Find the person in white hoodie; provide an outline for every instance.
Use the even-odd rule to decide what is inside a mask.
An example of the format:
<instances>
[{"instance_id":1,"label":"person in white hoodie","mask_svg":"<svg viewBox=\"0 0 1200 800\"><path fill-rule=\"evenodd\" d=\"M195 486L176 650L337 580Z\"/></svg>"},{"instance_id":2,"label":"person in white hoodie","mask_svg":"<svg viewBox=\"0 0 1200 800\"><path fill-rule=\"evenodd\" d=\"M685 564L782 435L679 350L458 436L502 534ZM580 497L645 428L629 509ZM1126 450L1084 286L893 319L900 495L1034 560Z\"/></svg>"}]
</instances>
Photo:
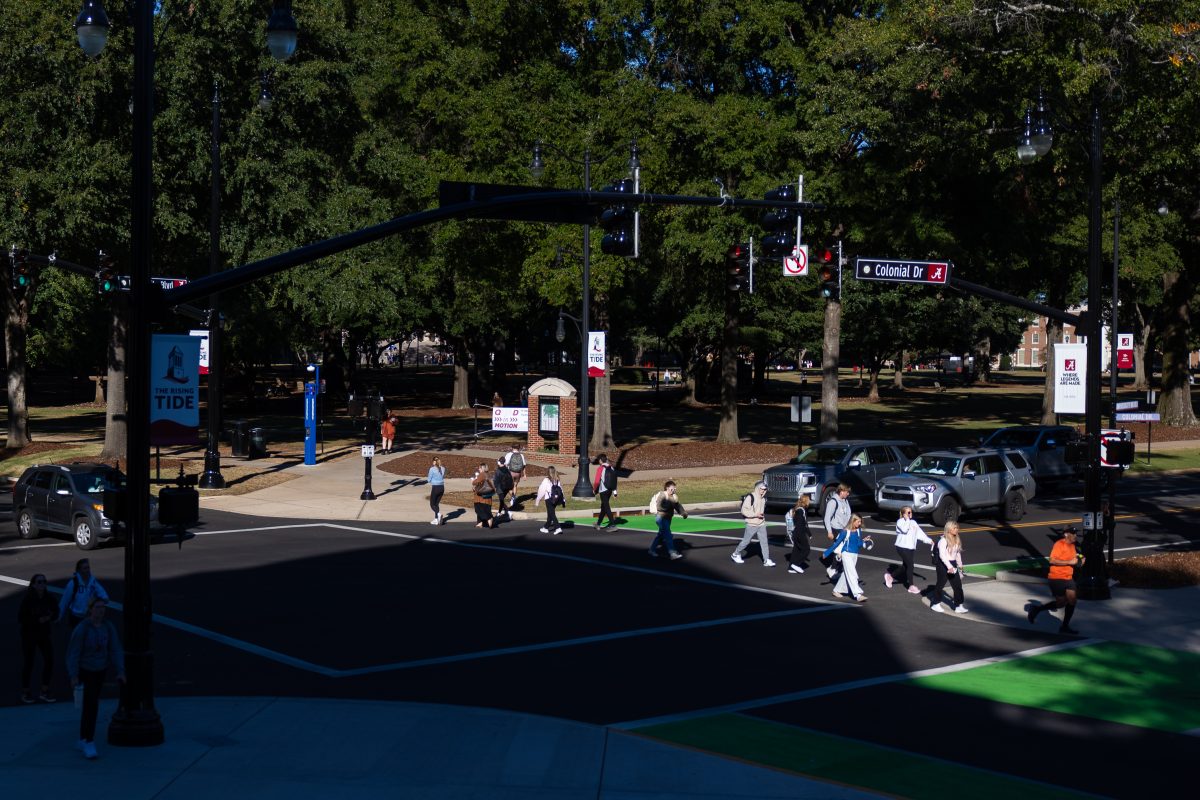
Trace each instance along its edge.
<instances>
[{"instance_id":1,"label":"person in white hoodie","mask_svg":"<svg viewBox=\"0 0 1200 800\"><path fill-rule=\"evenodd\" d=\"M920 590L914 585L914 560L916 544L920 541L933 547L934 543L923 530L913 517L912 507L904 506L901 511L895 527L896 534L895 543L897 553L901 560L901 565L890 564L884 574L884 581L887 588L892 588L895 579L893 573L897 566L903 567L902 575L903 583L909 593L919 594Z\"/></svg>"},{"instance_id":2,"label":"person in white hoodie","mask_svg":"<svg viewBox=\"0 0 1200 800\"><path fill-rule=\"evenodd\" d=\"M731 555L731 560L738 564L744 563L743 553L753 538L757 537L759 544L764 567L774 567L776 563L770 560L765 515L767 485L761 481L756 483L752 491L743 498L741 512L745 522L745 529L742 539Z\"/></svg>"},{"instance_id":3,"label":"person in white hoodie","mask_svg":"<svg viewBox=\"0 0 1200 800\"><path fill-rule=\"evenodd\" d=\"M551 466L547 470L547 475L543 478L535 496L534 507L536 508L540 502L546 502L546 522L539 532L557 535L562 534L562 529L556 514L556 506L565 504L565 498L558 473L555 467Z\"/></svg>"}]
</instances>

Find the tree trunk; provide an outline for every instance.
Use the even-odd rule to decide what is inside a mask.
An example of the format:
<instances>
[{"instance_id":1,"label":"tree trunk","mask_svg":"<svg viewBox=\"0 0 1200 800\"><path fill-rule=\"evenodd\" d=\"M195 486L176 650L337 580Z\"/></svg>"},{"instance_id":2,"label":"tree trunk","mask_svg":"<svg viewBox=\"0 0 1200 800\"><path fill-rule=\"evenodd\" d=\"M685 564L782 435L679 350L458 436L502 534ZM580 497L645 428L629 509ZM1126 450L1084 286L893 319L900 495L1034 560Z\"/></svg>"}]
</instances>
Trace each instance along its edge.
<instances>
[{"instance_id":1,"label":"tree trunk","mask_svg":"<svg viewBox=\"0 0 1200 800\"><path fill-rule=\"evenodd\" d=\"M840 324L841 310L840 301L831 299L826 301L822 361L822 401L820 428L820 441L836 440L838 436L838 368L840 357Z\"/></svg>"},{"instance_id":2,"label":"tree trunk","mask_svg":"<svg viewBox=\"0 0 1200 800\"><path fill-rule=\"evenodd\" d=\"M593 402L593 425L589 445L589 453L598 453L618 447L613 432L611 412L611 377L614 364L610 347L606 353L606 371L604 376L595 378ZM609 330L608 304L606 296L600 295L596 297L596 330ZM611 346L612 336L605 337Z\"/></svg>"},{"instance_id":3,"label":"tree trunk","mask_svg":"<svg viewBox=\"0 0 1200 800\"><path fill-rule=\"evenodd\" d=\"M869 403L878 403L880 400L879 387L879 382L878 378L882 368L882 364L873 364L869 371L869 387L867 399Z\"/></svg>"},{"instance_id":4,"label":"tree trunk","mask_svg":"<svg viewBox=\"0 0 1200 800\"><path fill-rule=\"evenodd\" d=\"M1040 425L1056 425L1056 415L1054 411L1055 394L1054 373L1054 348L1056 342L1061 341L1062 323L1048 318L1045 329L1046 345L1043 351L1043 367L1045 374L1045 378L1042 411Z\"/></svg>"},{"instance_id":5,"label":"tree trunk","mask_svg":"<svg viewBox=\"0 0 1200 800\"><path fill-rule=\"evenodd\" d=\"M451 343L454 355L453 373L454 377L451 404L451 409L469 409L471 405L469 393L469 377L467 366L469 354L465 344L462 340L455 339Z\"/></svg>"},{"instance_id":6,"label":"tree trunk","mask_svg":"<svg viewBox=\"0 0 1200 800\"><path fill-rule=\"evenodd\" d=\"M122 304L118 302L114 307L108 347L106 420L104 446L100 454L101 458L108 460L120 460L126 457L128 437L125 372L126 368L126 358L127 324Z\"/></svg>"},{"instance_id":7,"label":"tree trunk","mask_svg":"<svg viewBox=\"0 0 1200 800\"><path fill-rule=\"evenodd\" d=\"M490 371L491 351L489 345L476 340L470 343L472 362L470 366L470 374L472 399L473 403L491 404L493 395L496 390L491 386L489 376Z\"/></svg>"},{"instance_id":8,"label":"tree trunk","mask_svg":"<svg viewBox=\"0 0 1200 800\"><path fill-rule=\"evenodd\" d=\"M1191 328L1188 302L1193 294L1193 286L1184 273L1168 273L1163 275L1164 293L1162 308L1163 325L1161 337L1162 351L1162 384L1157 409L1163 424L1175 427L1189 427L1196 424L1188 378L1189 335Z\"/></svg>"},{"instance_id":9,"label":"tree trunk","mask_svg":"<svg viewBox=\"0 0 1200 800\"><path fill-rule=\"evenodd\" d=\"M1152 326L1145 317L1140 304L1134 303L1137 329L1134 338L1134 389L1138 391L1144 391L1150 388L1149 373L1146 362L1146 357L1149 350L1148 346L1152 335Z\"/></svg>"},{"instance_id":10,"label":"tree trunk","mask_svg":"<svg viewBox=\"0 0 1200 800\"><path fill-rule=\"evenodd\" d=\"M905 388L903 375L908 359L908 351L902 350L895 356L895 366L893 378L893 389L904 392Z\"/></svg>"},{"instance_id":11,"label":"tree trunk","mask_svg":"<svg viewBox=\"0 0 1200 800\"><path fill-rule=\"evenodd\" d=\"M735 291L726 289L725 298L725 313L721 352L720 413L720 421L716 442L723 444L735 444L739 442L737 397L737 358L736 354L738 327L738 296Z\"/></svg>"},{"instance_id":12,"label":"tree trunk","mask_svg":"<svg viewBox=\"0 0 1200 800\"><path fill-rule=\"evenodd\" d=\"M977 380L981 383L990 384L992 368L991 341L989 337L984 337L976 344L974 356L975 357L974 370Z\"/></svg>"},{"instance_id":13,"label":"tree trunk","mask_svg":"<svg viewBox=\"0 0 1200 800\"><path fill-rule=\"evenodd\" d=\"M28 317L31 299L27 290L26 297L17 298L10 288L4 288L6 309L5 334L7 374L7 401L8 427L6 447L12 449L24 447L31 442L28 425L26 354Z\"/></svg>"}]
</instances>

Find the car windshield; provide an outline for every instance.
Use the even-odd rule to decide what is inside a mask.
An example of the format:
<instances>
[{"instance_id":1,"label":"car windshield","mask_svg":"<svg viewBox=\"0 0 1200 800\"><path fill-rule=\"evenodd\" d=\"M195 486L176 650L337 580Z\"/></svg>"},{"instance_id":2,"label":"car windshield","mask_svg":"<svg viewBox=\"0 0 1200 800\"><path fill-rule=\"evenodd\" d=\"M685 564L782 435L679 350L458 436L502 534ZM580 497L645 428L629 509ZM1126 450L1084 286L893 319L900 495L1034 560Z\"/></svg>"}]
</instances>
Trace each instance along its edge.
<instances>
[{"instance_id":1,"label":"car windshield","mask_svg":"<svg viewBox=\"0 0 1200 800\"><path fill-rule=\"evenodd\" d=\"M984 442L988 446L1027 447L1032 446L1037 441L1038 431L1009 429L1003 429L996 432Z\"/></svg>"},{"instance_id":2,"label":"car windshield","mask_svg":"<svg viewBox=\"0 0 1200 800\"><path fill-rule=\"evenodd\" d=\"M917 474L938 475L953 475L957 473L961 459L949 456L923 455L918 457L907 467L906 472Z\"/></svg>"},{"instance_id":3,"label":"car windshield","mask_svg":"<svg viewBox=\"0 0 1200 800\"><path fill-rule=\"evenodd\" d=\"M119 488L124 485L123 476L119 473L109 470L72 474L71 478L77 492L92 494L100 494L107 488Z\"/></svg>"},{"instance_id":4,"label":"car windshield","mask_svg":"<svg viewBox=\"0 0 1200 800\"><path fill-rule=\"evenodd\" d=\"M796 464L815 465L835 465L840 463L846 455L847 447L825 447L820 446L808 448L790 463Z\"/></svg>"}]
</instances>

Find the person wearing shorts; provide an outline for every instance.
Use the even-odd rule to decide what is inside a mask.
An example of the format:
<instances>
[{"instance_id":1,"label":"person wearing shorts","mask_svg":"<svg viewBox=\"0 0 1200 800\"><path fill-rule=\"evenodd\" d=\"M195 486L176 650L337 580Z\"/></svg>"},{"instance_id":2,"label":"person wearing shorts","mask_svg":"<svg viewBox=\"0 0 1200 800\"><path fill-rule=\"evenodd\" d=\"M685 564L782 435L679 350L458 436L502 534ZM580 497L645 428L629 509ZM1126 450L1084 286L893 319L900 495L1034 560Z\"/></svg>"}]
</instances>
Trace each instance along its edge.
<instances>
[{"instance_id":1,"label":"person wearing shorts","mask_svg":"<svg viewBox=\"0 0 1200 800\"><path fill-rule=\"evenodd\" d=\"M1075 565L1083 565L1084 559L1076 550L1077 531L1072 525L1063 530L1063 536L1052 548L1049 560L1048 581L1053 600L1044 604L1036 605L1028 611L1027 618L1032 625L1041 612L1061 608L1065 609L1059 632L1066 634L1075 634L1079 632L1069 626L1077 604L1077 588L1073 577Z\"/></svg>"}]
</instances>

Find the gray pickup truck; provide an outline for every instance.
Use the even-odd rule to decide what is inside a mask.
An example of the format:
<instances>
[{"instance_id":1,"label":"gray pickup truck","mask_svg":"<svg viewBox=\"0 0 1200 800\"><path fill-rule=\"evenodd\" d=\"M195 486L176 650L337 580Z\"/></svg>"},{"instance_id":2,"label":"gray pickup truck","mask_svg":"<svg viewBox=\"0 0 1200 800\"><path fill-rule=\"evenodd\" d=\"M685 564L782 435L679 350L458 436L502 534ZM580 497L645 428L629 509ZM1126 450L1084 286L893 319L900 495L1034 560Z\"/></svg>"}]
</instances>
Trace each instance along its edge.
<instances>
[{"instance_id":1,"label":"gray pickup truck","mask_svg":"<svg viewBox=\"0 0 1200 800\"><path fill-rule=\"evenodd\" d=\"M890 440L844 440L824 442L808 448L788 463L772 467L765 471L762 478L767 486L767 503L769 508L792 507L801 494L809 494L814 507L823 513L825 501L836 491L839 482L851 486L851 504L869 504L874 501L876 484L881 479L899 472L918 454L919 448L910 441Z\"/></svg>"}]
</instances>

